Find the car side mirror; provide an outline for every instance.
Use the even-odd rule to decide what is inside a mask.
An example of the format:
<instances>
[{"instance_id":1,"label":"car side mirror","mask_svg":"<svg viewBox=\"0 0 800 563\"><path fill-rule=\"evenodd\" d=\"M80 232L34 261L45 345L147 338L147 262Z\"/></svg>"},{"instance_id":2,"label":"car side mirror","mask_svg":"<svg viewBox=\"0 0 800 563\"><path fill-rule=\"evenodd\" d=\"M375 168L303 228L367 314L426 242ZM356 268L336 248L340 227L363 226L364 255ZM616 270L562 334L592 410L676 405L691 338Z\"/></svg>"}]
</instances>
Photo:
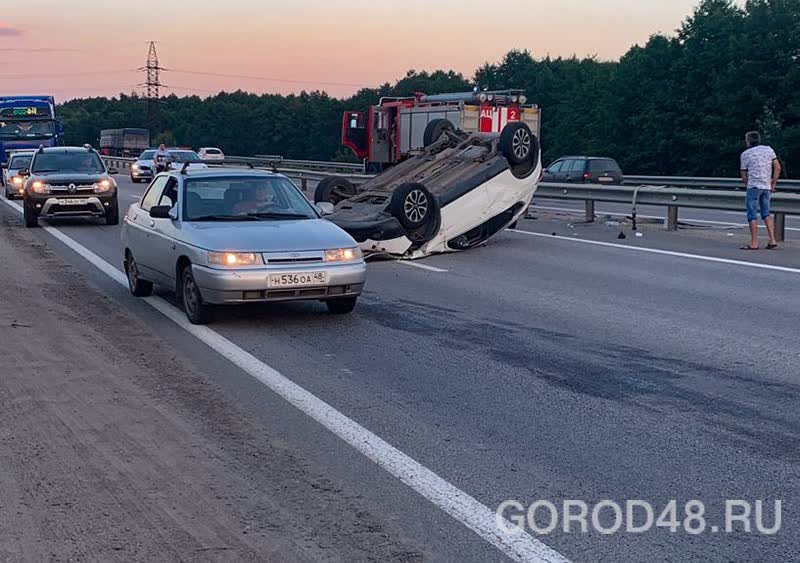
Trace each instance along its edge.
<instances>
[{"instance_id":1,"label":"car side mirror","mask_svg":"<svg viewBox=\"0 0 800 563\"><path fill-rule=\"evenodd\" d=\"M154 206L150 208L149 214L151 218L166 219L172 219L170 212L173 207L166 205L159 206Z\"/></svg>"},{"instance_id":2,"label":"car side mirror","mask_svg":"<svg viewBox=\"0 0 800 563\"><path fill-rule=\"evenodd\" d=\"M119 170L115 168L109 168L108 170L108 174L111 175L115 175L119 174Z\"/></svg>"},{"instance_id":3,"label":"car side mirror","mask_svg":"<svg viewBox=\"0 0 800 563\"><path fill-rule=\"evenodd\" d=\"M30 170L26 168L24 169L22 169L17 172L17 175L21 177L26 177L30 175Z\"/></svg>"},{"instance_id":4,"label":"car side mirror","mask_svg":"<svg viewBox=\"0 0 800 563\"><path fill-rule=\"evenodd\" d=\"M331 214L335 213L335 208L333 204L328 202L320 202L315 204L315 208L321 216L331 215Z\"/></svg>"}]
</instances>

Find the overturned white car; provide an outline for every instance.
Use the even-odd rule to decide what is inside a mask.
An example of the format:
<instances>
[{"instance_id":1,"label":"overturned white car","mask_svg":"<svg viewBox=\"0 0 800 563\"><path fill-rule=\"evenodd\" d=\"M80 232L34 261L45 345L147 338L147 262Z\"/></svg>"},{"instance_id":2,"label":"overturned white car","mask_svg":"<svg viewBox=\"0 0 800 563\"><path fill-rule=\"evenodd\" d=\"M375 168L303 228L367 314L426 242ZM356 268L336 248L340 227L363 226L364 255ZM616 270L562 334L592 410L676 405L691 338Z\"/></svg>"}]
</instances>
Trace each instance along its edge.
<instances>
[{"instance_id":1,"label":"overturned white car","mask_svg":"<svg viewBox=\"0 0 800 563\"><path fill-rule=\"evenodd\" d=\"M330 177L321 181L315 193L315 203L327 201L335 204L335 213L326 217L354 237L366 255L388 255L410 259L420 258L431 254L464 250L478 245L514 223L526 212L540 181L542 166L538 139L524 121L506 124L501 133L465 133L456 131L443 119L441 123L431 122L429 129L435 130L435 139L420 154L400 163L357 188L344 178Z\"/></svg>"}]
</instances>

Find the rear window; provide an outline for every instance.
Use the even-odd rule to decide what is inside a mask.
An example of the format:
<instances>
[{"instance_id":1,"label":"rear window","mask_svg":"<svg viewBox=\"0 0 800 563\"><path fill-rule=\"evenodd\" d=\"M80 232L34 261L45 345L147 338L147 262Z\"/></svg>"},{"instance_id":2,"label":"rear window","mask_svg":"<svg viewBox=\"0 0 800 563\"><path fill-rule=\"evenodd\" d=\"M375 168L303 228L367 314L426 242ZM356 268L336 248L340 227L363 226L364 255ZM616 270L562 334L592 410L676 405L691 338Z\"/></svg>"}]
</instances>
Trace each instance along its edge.
<instances>
[{"instance_id":1,"label":"rear window","mask_svg":"<svg viewBox=\"0 0 800 563\"><path fill-rule=\"evenodd\" d=\"M219 149L211 148L207 148L209 149L205 149L205 153L208 154L217 155L221 154L221 151Z\"/></svg>"},{"instance_id":2,"label":"rear window","mask_svg":"<svg viewBox=\"0 0 800 563\"><path fill-rule=\"evenodd\" d=\"M616 173L621 174L621 170L617 162L612 159L598 159L594 160L591 160L589 164L589 172L600 173L606 172L607 173Z\"/></svg>"}]
</instances>

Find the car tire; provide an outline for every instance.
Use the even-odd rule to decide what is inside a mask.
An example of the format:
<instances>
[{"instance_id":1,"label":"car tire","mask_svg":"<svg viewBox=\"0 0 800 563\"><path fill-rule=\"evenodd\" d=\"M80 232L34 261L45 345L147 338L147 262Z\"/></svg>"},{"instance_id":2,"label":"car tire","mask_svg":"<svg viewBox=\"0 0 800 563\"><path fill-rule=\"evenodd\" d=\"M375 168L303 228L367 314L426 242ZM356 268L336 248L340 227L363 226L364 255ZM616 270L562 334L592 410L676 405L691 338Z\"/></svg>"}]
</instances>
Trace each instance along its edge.
<instances>
[{"instance_id":1,"label":"car tire","mask_svg":"<svg viewBox=\"0 0 800 563\"><path fill-rule=\"evenodd\" d=\"M440 140L440 138L448 132L455 132L455 126L449 120L440 118L431 120L426 127L423 134L423 143L424 147L430 146Z\"/></svg>"},{"instance_id":2,"label":"car tire","mask_svg":"<svg viewBox=\"0 0 800 563\"><path fill-rule=\"evenodd\" d=\"M187 265L183 270L180 281L181 287L181 304L188 319L192 324L199 325L209 324L213 319L213 310L211 306L203 301L202 295L194 279L191 265Z\"/></svg>"},{"instance_id":3,"label":"car tire","mask_svg":"<svg viewBox=\"0 0 800 563\"><path fill-rule=\"evenodd\" d=\"M357 303L357 297L349 297L345 298L342 298L327 300L326 305L330 314L339 315L349 314L353 311Z\"/></svg>"},{"instance_id":4,"label":"car tire","mask_svg":"<svg viewBox=\"0 0 800 563\"><path fill-rule=\"evenodd\" d=\"M35 228L39 227L39 218L38 214L35 210L31 209L27 203L23 203L23 212L25 227L28 228Z\"/></svg>"},{"instance_id":5,"label":"car tire","mask_svg":"<svg viewBox=\"0 0 800 563\"><path fill-rule=\"evenodd\" d=\"M538 142L535 136L531 131L527 124L520 122L513 122L504 127L500 137L499 148L510 164L514 165L525 164L538 159Z\"/></svg>"},{"instance_id":6,"label":"car tire","mask_svg":"<svg viewBox=\"0 0 800 563\"><path fill-rule=\"evenodd\" d=\"M118 200L115 198L109 207L106 211L105 219L106 225L119 225L119 209Z\"/></svg>"},{"instance_id":7,"label":"car tire","mask_svg":"<svg viewBox=\"0 0 800 563\"><path fill-rule=\"evenodd\" d=\"M314 198L314 203L328 202L335 205L357 194L357 189L350 181L345 178L337 176L329 176L320 181L315 189Z\"/></svg>"},{"instance_id":8,"label":"car tire","mask_svg":"<svg viewBox=\"0 0 800 563\"><path fill-rule=\"evenodd\" d=\"M421 183L405 183L395 189L388 207L389 212L399 221L404 228L410 231L418 229L426 225L433 220L438 210L433 194Z\"/></svg>"},{"instance_id":9,"label":"car tire","mask_svg":"<svg viewBox=\"0 0 800 563\"><path fill-rule=\"evenodd\" d=\"M138 267L132 253L126 251L126 257L124 265L130 291L133 296L138 297L147 297L153 294L153 283L139 278L138 273Z\"/></svg>"}]
</instances>

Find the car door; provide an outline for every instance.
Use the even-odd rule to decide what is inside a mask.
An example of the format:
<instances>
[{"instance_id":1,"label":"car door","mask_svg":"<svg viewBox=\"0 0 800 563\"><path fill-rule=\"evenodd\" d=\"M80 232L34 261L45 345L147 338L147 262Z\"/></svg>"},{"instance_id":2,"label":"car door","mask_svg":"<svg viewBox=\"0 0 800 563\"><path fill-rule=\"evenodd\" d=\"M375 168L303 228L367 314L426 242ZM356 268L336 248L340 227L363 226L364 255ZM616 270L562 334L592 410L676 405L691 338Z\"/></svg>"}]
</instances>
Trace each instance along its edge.
<instances>
[{"instance_id":1,"label":"car door","mask_svg":"<svg viewBox=\"0 0 800 563\"><path fill-rule=\"evenodd\" d=\"M563 166L564 162L559 160L549 166L544 172L543 181L548 182L558 182L558 174Z\"/></svg>"},{"instance_id":2,"label":"car door","mask_svg":"<svg viewBox=\"0 0 800 563\"><path fill-rule=\"evenodd\" d=\"M139 269L143 277L151 281L159 281L158 271L153 267L154 254L152 249L155 221L149 214L150 209L157 204L160 199L168 180L168 176L158 176L148 187L139 203L131 208L128 215L127 229L128 245L137 263Z\"/></svg>"},{"instance_id":3,"label":"car door","mask_svg":"<svg viewBox=\"0 0 800 563\"><path fill-rule=\"evenodd\" d=\"M562 174L565 176L564 181L568 183L583 182L583 176L586 160L584 159L572 159L568 170L566 166L562 169Z\"/></svg>"},{"instance_id":4,"label":"car door","mask_svg":"<svg viewBox=\"0 0 800 563\"><path fill-rule=\"evenodd\" d=\"M178 215L178 204L179 182L177 178L171 176L167 181L162 191L157 204L159 206L168 206L173 210L173 214L176 219L166 218L152 218L152 232L150 248L152 267L157 273L160 283L166 287L174 287L175 279L175 267L178 255L177 242L178 232L176 226Z\"/></svg>"}]
</instances>

